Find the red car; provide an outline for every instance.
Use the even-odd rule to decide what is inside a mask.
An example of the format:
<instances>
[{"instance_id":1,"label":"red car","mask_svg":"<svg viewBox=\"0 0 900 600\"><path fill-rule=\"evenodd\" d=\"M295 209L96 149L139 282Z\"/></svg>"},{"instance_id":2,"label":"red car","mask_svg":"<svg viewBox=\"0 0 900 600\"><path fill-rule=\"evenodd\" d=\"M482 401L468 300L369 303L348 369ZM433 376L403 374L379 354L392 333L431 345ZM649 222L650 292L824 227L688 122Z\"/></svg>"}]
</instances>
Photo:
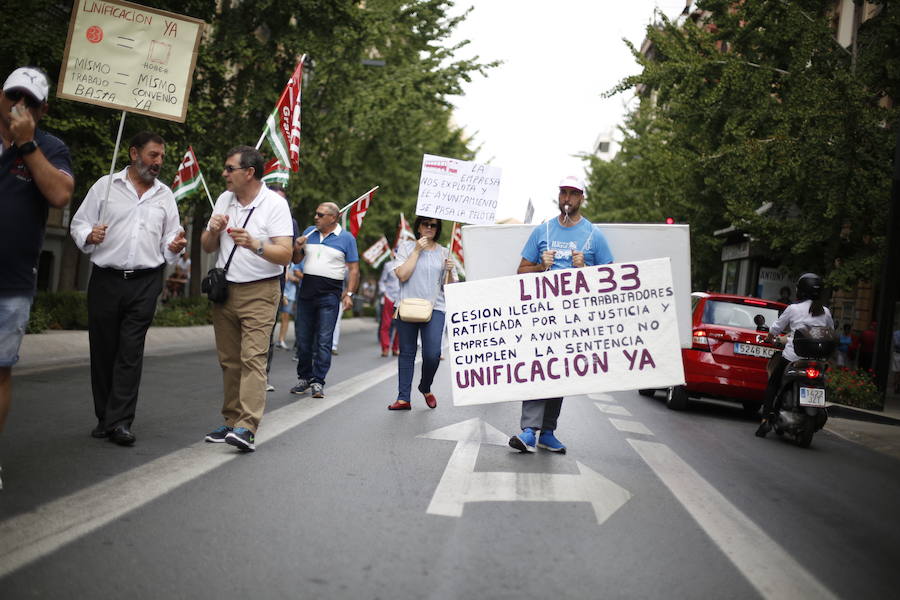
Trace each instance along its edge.
<instances>
[{"instance_id":1,"label":"red car","mask_svg":"<svg viewBox=\"0 0 900 600\"><path fill-rule=\"evenodd\" d=\"M667 389L667 406L675 410L686 409L688 397L705 397L740 402L748 414L755 414L762 405L768 378L766 366L776 348L764 341L770 327L787 306L783 303L755 298L725 294L694 292L692 296L692 347L682 349L686 385ZM640 390L641 395L652 396L655 390Z\"/></svg>"}]
</instances>

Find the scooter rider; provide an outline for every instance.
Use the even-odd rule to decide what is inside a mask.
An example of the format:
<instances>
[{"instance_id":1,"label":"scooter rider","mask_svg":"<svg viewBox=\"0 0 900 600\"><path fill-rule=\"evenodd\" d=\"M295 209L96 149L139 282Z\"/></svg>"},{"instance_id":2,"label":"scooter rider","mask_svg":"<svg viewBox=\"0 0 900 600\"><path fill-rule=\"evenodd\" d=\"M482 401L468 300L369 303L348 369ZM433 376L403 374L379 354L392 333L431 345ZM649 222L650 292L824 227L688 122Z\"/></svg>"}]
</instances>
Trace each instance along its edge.
<instances>
[{"instance_id":1,"label":"scooter rider","mask_svg":"<svg viewBox=\"0 0 900 600\"><path fill-rule=\"evenodd\" d=\"M772 343L778 335L789 331L794 332L801 327L824 326L834 328L833 320L829 309L823 305L820 299L823 286L823 279L812 272L801 275L796 285L798 302L788 306L771 327L766 339L766 343ZM772 424L777 417L772 410L780 388L785 367L790 363L801 358L794 352L793 335L790 335L780 358L770 376L764 398L764 415L755 435L763 438L772 428Z\"/></svg>"}]
</instances>

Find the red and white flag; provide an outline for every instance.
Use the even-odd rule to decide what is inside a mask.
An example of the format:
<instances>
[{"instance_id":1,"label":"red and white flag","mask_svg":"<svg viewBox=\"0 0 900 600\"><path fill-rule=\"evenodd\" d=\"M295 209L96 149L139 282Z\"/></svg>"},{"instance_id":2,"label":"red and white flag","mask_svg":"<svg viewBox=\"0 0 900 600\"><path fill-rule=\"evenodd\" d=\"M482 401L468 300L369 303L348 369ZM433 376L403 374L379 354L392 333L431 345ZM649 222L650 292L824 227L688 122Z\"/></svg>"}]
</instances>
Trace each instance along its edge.
<instances>
[{"instance_id":1,"label":"red and white flag","mask_svg":"<svg viewBox=\"0 0 900 600\"><path fill-rule=\"evenodd\" d=\"M377 188L374 188L368 192L354 202L351 207L349 213L349 222L348 226L351 234L356 237L362 225L362 223Z\"/></svg>"},{"instance_id":2,"label":"red and white flag","mask_svg":"<svg viewBox=\"0 0 900 600\"><path fill-rule=\"evenodd\" d=\"M299 171L299 150L301 127L301 87L303 66L305 59L303 54L293 74L287 83L275 108L266 121L266 128L264 134L268 139L277 158L284 165L289 166L291 171L295 172Z\"/></svg>"},{"instance_id":3,"label":"red and white flag","mask_svg":"<svg viewBox=\"0 0 900 600\"><path fill-rule=\"evenodd\" d=\"M373 245L363 252L362 256L366 262L374 268L378 268L382 262L391 257L391 250L386 238L382 235Z\"/></svg>"},{"instance_id":4,"label":"red and white flag","mask_svg":"<svg viewBox=\"0 0 900 600\"><path fill-rule=\"evenodd\" d=\"M400 214L400 221L398 225L396 238L392 248L395 252L399 247L400 243L405 240L409 240L415 242L416 239L413 231L402 212Z\"/></svg>"},{"instance_id":5,"label":"red and white flag","mask_svg":"<svg viewBox=\"0 0 900 600\"><path fill-rule=\"evenodd\" d=\"M458 224L454 224L451 236L450 255L451 258L454 262L457 270L461 275L465 276L464 261L461 232L461 228Z\"/></svg>"}]
</instances>

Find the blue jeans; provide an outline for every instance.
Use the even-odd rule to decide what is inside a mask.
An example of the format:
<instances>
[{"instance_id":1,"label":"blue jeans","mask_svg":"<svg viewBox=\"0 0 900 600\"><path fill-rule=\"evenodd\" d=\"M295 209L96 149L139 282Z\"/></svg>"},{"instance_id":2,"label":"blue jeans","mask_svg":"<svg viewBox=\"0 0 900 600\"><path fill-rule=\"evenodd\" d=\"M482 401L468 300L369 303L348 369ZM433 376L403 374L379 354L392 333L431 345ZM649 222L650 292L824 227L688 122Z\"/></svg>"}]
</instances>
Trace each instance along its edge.
<instances>
[{"instance_id":1,"label":"blue jeans","mask_svg":"<svg viewBox=\"0 0 900 600\"><path fill-rule=\"evenodd\" d=\"M426 323L409 323L396 320L399 337L400 354L398 360L398 400L410 402L411 387L417 350L417 337L421 336L422 350L423 357L420 382L417 389L424 394L430 392L432 383L440 362L442 336L445 319L445 312L434 310L430 321Z\"/></svg>"},{"instance_id":2,"label":"blue jeans","mask_svg":"<svg viewBox=\"0 0 900 600\"><path fill-rule=\"evenodd\" d=\"M323 294L311 299L296 299L297 313L295 324L295 333L298 350L297 374L299 379L304 379L311 383L325 384L325 378L330 368L331 358L332 339L337 319L340 312L340 298L333 294Z\"/></svg>"},{"instance_id":3,"label":"blue jeans","mask_svg":"<svg viewBox=\"0 0 900 600\"><path fill-rule=\"evenodd\" d=\"M0 367L12 367L18 360L18 352L29 321L30 312L33 299L31 295L21 295L17 296L0 296Z\"/></svg>"}]
</instances>

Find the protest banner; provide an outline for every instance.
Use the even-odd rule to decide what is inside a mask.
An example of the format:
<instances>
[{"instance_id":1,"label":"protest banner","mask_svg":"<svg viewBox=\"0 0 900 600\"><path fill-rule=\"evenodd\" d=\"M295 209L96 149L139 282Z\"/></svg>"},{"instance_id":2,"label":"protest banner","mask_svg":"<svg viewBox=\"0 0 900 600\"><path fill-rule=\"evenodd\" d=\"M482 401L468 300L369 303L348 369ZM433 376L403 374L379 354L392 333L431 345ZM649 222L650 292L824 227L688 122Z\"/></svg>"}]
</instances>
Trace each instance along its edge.
<instances>
[{"instance_id":1,"label":"protest banner","mask_svg":"<svg viewBox=\"0 0 900 600\"><path fill-rule=\"evenodd\" d=\"M665 387L684 383L670 260L661 259L532 273L452 284L445 288L451 380L454 404L460 406L645 388Z\"/></svg>"},{"instance_id":2,"label":"protest banner","mask_svg":"<svg viewBox=\"0 0 900 600\"><path fill-rule=\"evenodd\" d=\"M423 159L416 210L416 215L471 224L491 224L495 221L501 174L500 168L482 164L426 154Z\"/></svg>"},{"instance_id":3,"label":"protest banner","mask_svg":"<svg viewBox=\"0 0 900 600\"><path fill-rule=\"evenodd\" d=\"M679 336L683 349L692 345L691 308L691 290L690 229L688 225L603 223L594 225L604 236L616 262L633 262L665 257L670 259L674 286L676 311L679 323ZM471 281L515 274L522 257L521 252L535 225L513 224L497 224L486 226L469 225L462 227L462 237L465 250L466 281Z\"/></svg>"},{"instance_id":4,"label":"protest banner","mask_svg":"<svg viewBox=\"0 0 900 600\"><path fill-rule=\"evenodd\" d=\"M180 122L185 121L193 74L204 24L202 20L118 0L75 0L57 90L59 97Z\"/></svg>"}]
</instances>

